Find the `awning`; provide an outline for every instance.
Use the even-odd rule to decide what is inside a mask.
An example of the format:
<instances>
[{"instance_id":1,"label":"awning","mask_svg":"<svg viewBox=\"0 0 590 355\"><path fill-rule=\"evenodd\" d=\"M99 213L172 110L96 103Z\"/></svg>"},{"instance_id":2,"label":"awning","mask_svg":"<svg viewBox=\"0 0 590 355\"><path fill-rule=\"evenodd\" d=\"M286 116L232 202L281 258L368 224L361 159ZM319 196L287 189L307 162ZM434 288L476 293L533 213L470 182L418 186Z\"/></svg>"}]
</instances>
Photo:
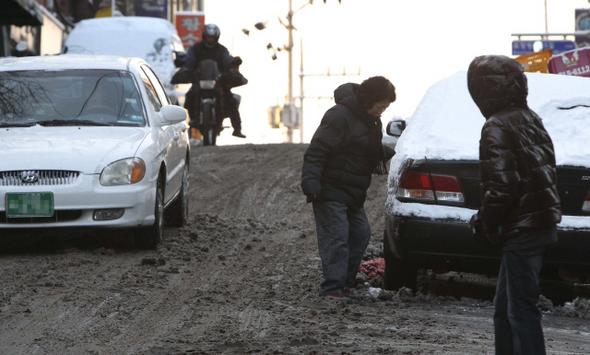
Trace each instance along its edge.
<instances>
[{"instance_id":1,"label":"awning","mask_svg":"<svg viewBox=\"0 0 590 355\"><path fill-rule=\"evenodd\" d=\"M0 25L31 26L41 26L43 23L43 16L39 5L33 0L3 0L0 6Z\"/></svg>"}]
</instances>

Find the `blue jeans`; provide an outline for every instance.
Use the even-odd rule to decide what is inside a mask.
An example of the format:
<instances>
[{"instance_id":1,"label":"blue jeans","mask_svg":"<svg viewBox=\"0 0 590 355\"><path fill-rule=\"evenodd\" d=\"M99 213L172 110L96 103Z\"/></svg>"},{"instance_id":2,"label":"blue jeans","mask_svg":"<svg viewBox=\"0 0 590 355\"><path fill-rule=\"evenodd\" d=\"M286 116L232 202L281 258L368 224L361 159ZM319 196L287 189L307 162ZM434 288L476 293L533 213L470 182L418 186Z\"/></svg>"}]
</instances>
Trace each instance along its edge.
<instances>
[{"instance_id":1,"label":"blue jeans","mask_svg":"<svg viewBox=\"0 0 590 355\"><path fill-rule=\"evenodd\" d=\"M494 321L496 355L542 355L546 354L545 350L544 339L541 323L542 315L536 305L539 299L539 276L543 260L543 256L546 246L528 249L504 251L500 269L494 302L495 306Z\"/></svg>"},{"instance_id":2,"label":"blue jeans","mask_svg":"<svg viewBox=\"0 0 590 355\"><path fill-rule=\"evenodd\" d=\"M320 286L319 295L326 295L341 292L346 288L354 286L355 279L365 251L369 243L371 232L365 209L355 210L342 203L333 201L313 202L313 209L316 226L319 254L322 261L323 281Z\"/></svg>"}]
</instances>

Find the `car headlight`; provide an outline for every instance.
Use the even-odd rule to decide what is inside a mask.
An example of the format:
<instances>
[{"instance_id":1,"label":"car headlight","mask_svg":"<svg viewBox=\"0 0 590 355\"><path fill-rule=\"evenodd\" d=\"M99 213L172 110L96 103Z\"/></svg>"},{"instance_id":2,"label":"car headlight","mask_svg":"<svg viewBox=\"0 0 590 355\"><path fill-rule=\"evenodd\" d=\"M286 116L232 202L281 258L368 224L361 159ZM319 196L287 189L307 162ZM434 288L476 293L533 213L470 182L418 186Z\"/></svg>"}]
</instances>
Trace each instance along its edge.
<instances>
[{"instance_id":1,"label":"car headlight","mask_svg":"<svg viewBox=\"0 0 590 355\"><path fill-rule=\"evenodd\" d=\"M200 88L202 89L206 89L210 90L214 88L216 83L216 81L214 80L200 80Z\"/></svg>"},{"instance_id":2,"label":"car headlight","mask_svg":"<svg viewBox=\"0 0 590 355\"><path fill-rule=\"evenodd\" d=\"M127 158L111 163L101 172L100 179L101 185L105 186L124 185L136 183L142 180L145 175L146 167L144 161L139 158Z\"/></svg>"}]
</instances>

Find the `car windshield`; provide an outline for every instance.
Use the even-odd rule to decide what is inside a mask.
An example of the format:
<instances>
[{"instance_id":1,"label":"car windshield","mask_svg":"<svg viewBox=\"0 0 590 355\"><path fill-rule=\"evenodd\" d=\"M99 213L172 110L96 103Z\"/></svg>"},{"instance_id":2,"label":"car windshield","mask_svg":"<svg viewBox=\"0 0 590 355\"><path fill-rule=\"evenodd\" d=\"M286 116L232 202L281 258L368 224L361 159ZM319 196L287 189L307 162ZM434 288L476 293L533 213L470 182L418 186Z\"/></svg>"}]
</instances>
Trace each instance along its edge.
<instances>
[{"instance_id":1,"label":"car windshield","mask_svg":"<svg viewBox=\"0 0 590 355\"><path fill-rule=\"evenodd\" d=\"M46 70L40 71L29 70L25 71L0 71L0 127L14 126L53 125L142 126L146 126L146 121L141 100L132 76L129 72L114 70Z\"/></svg>"}]
</instances>

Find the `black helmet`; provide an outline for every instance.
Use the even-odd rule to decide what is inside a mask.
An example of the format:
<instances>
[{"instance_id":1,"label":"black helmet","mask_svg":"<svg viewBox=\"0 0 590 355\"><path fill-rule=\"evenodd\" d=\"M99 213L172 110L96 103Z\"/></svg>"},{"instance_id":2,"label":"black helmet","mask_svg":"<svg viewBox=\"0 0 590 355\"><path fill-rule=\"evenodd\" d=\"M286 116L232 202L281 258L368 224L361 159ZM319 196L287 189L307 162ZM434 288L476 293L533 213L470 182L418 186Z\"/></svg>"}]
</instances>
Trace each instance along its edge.
<instances>
[{"instance_id":1,"label":"black helmet","mask_svg":"<svg viewBox=\"0 0 590 355\"><path fill-rule=\"evenodd\" d=\"M203 28L202 35L203 41L206 46L211 48L217 45L220 35L220 30L218 26L214 24L208 24Z\"/></svg>"}]
</instances>

